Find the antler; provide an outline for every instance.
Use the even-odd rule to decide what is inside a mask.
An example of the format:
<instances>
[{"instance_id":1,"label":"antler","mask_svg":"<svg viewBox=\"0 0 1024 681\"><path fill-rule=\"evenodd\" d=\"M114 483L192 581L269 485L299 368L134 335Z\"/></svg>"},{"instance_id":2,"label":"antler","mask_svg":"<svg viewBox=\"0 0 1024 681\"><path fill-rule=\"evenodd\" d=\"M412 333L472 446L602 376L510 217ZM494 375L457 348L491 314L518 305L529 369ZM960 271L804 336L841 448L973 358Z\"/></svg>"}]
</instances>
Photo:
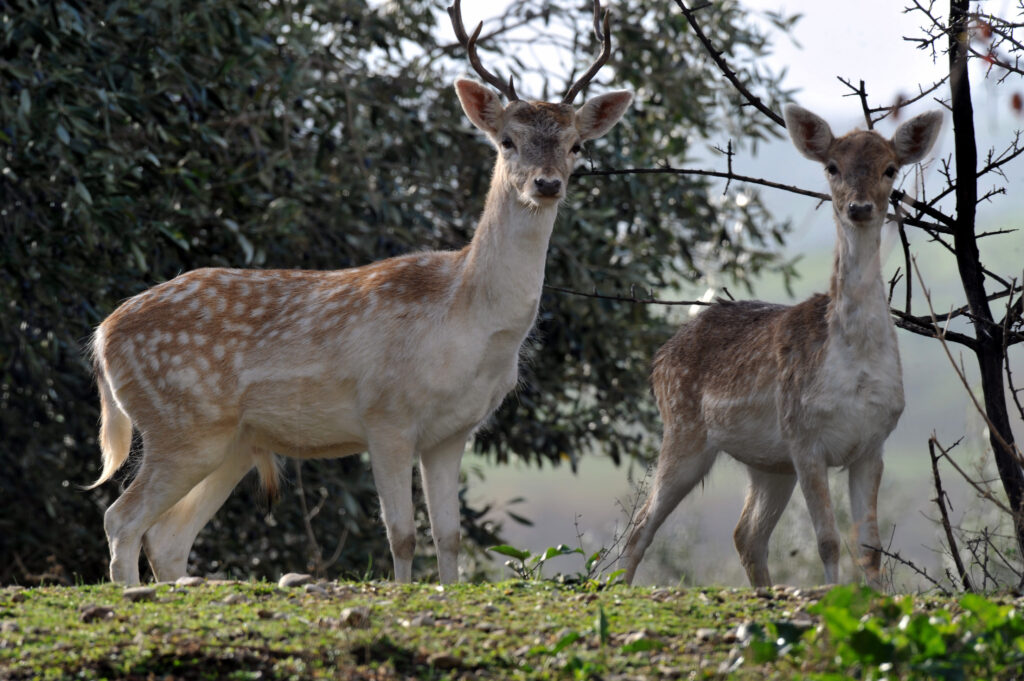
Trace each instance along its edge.
<instances>
[{"instance_id":1,"label":"antler","mask_svg":"<svg viewBox=\"0 0 1024 681\"><path fill-rule=\"evenodd\" d=\"M603 20L603 32L600 17L600 0L594 0L594 30L597 40L603 43L602 51L598 58L584 74L573 84L564 97L562 103L571 104L580 91L585 87L607 61L611 53L610 19L608 10L605 10Z\"/></svg>"},{"instance_id":2,"label":"antler","mask_svg":"<svg viewBox=\"0 0 1024 681\"><path fill-rule=\"evenodd\" d=\"M515 101L519 99L515 91L511 74L507 83L506 83L486 69L482 64L476 50L476 42L484 25L481 20L471 37L467 35L462 21L460 0L454 0L453 4L447 8L457 38L467 51L470 62L475 70L485 81L493 86L506 97L509 102Z\"/></svg>"}]
</instances>

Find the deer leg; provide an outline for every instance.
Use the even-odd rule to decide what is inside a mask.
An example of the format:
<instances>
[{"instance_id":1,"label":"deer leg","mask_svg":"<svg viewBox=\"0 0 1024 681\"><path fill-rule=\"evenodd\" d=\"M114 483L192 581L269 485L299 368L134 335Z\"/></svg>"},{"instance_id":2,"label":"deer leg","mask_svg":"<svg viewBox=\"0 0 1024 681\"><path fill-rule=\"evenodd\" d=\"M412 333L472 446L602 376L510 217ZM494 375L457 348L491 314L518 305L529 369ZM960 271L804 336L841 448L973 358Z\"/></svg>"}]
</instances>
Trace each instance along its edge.
<instances>
[{"instance_id":1,"label":"deer leg","mask_svg":"<svg viewBox=\"0 0 1024 681\"><path fill-rule=\"evenodd\" d=\"M881 450L863 457L849 466L849 486L852 522L852 532L856 548L859 555L858 565L864 573L867 583L875 589L881 588L880 573L881 555L877 516L877 498L884 465L881 456Z\"/></svg>"},{"instance_id":2,"label":"deer leg","mask_svg":"<svg viewBox=\"0 0 1024 681\"><path fill-rule=\"evenodd\" d=\"M673 431L666 430L659 457L657 469L651 493L640 513L623 552L623 562L626 583L632 583L637 568L656 532L667 517L679 503L708 472L715 460L717 451L703 442L703 450L692 451L689 433L677 434Z\"/></svg>"},{"instance_id":3,"label":"deer leg","mask_svg":"<svg viewBox=\"0 0 1024 681\"><path fill-rule=\"evenodd\" d=\"M393 559L395 582L410 583L412 576L412 565L415 548L415 535L414 512L412 497L412 469L415 449L407 437L392 432L370 437L370 457L374 480L380 500L385 525Z\"/></svg>"},{"instance_id":4,"label":"deer leg","mask_svg":"<svg viewBox=\"0 0 1024 681\"><path fill-rule=\"evenodd\" d=\"M458 554L461 540L460 531L461 520L458 493L460 465L466 442L465 435L459 435L422 454L420 462L421 475L430 519L432 535L437 555L439 580L442 584L458 582Z\"/></svg>"},{"instance_id":5,"label":"deer leg","mask_svg":"<svg viewBox=\"0 0 1024 681\"><path fill-rule=\"evenodd\" d=\"M750 482L741 516L734 532L734 542L750 582L754 586L770 586L772 582L767 565L769 539L791 496L796 483L796 476L792 474L773 474L748 467Z\"/></svg>"},{"instance_id":6,"label":"deer leg","mask_svg":"<svg viewBox=\"0 0 1024 681\"><path fill-rule=\"evenodd\" d=\"M167 447L154 445L158 440L152 436L144 439L143 461L137 474L123 494L107 510L103 520L111 552L110 575L112 581L130 585L139 584L138 558L144 533L170 508L180 500L197 484L217 468L224 455L226 443L216 440L181 446Z\"/></svg>"},{"instance_id":7,"label":"deer leg","mask_svg":"<svg viewBox=\"0 0 1024 681\"><path fill-rule=\"evenodd\" d=\"M838 579L839 538L830 496L827 468L823 461L813 461L796 465L798 479L810 514L817 541L818 553L823 563L826 584L835 584Z\"/></svg>"},{"instance_id":8,"label":"deer leg","mask_svg":"<svg viewBox=\"0 0 1024 681\"><path fill-rule=\"evenodd\" d=\"M162 515L144 534L143 545L154 575L158 581L170 581L185 575L190 551L197 535L227 499L237 484L254 465L254 460L248 448L235 448L222 464L191 489L188 493Z\"/></svg>"}]
</instances>

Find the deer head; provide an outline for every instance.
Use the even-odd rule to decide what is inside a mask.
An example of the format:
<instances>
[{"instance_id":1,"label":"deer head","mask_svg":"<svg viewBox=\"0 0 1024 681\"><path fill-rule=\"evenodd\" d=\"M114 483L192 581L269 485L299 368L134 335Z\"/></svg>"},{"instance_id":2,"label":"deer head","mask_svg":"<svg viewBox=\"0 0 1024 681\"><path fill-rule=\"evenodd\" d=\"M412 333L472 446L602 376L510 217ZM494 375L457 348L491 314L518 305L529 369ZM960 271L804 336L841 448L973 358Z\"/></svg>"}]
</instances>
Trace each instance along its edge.
<instances>
[{"instance_id":1,"label":"deer head","mask_svg":"<svg viewBox=\"0 0 1024 681\"><path fill-rule=\"evenodd\" d=\"M560 103L521 100L517 97L511 76L507 83L483 67L476 51L476 42L482 27L482 22L471 36L467 36L461 18L459 0L448 9L456 34L467 49L471 64L481 77L505 95L509 103L503 107L499 94L472 79L459 79L454 85L465 113L475 126L485 133L498 150L498 160L495 170L495 180L516 193L522 203L531 206L556 205L565 195L566 183L584 142L602 136L617 122L632 100L632 93L625 91L612 92L593 98L577 111L571 103L607 60L611 49L608 16L605 12L603 35L596 19L601 12L598 0L594 1L595 29L603 43L602 54L581 78L574 83Z\"/></svg>"}]
</instances>

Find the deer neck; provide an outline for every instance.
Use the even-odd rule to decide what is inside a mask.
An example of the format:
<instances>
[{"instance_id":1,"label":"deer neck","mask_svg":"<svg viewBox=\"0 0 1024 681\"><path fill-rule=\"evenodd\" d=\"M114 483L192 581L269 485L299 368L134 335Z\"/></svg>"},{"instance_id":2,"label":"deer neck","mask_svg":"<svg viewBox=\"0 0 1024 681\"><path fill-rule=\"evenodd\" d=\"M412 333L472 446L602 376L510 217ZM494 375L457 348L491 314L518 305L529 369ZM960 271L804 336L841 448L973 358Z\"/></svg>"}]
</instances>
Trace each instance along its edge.
<instances>
[{"instance_id":1,"label":"deer neck","mask_svg":"<svg viewBox=\"0 0 1024 681\"><path fill-rule=\"evenodd\" d=\"M879 251L881 227L881 219L877 224L859 225L846 222L836 216L838 236L830 288L831 303L828 315L829 333L846 339L851 346L869 349L891 338L895 341L881 270Z\"/></svg>"},{"instance_id":2,"label":"deer neck","mask_svg":"<svg viewBox=\"0 0 1024 681\"><path fill-rule=\"evenodd\" d=\"M478 320L492 322L496 328L528 332L534 321L542 290L547 249L557 213L557 202L543 206L527 205L520 199L518 190L505 180L500 167L495 172L482 214L471 243L467 248L464 273L459 298Z\"/></svg>"}]
</instances>

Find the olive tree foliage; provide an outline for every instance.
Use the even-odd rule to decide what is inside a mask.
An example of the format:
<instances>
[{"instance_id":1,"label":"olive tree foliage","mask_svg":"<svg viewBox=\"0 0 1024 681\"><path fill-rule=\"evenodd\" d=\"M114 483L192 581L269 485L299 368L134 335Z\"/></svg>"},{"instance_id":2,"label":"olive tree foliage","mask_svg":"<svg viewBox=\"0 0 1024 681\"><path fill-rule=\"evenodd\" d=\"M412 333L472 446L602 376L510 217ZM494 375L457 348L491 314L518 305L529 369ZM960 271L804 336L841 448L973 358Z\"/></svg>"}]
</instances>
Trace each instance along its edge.
<instances>
[{"instance_id":1,"label":"olive tree foliage","mask_svg":"<svg viewBox=\"0 0 1024 681\"><path fill-rule=\"evenodd\" d=\"M460 47L440 37L444 6L437 2L156 0L24 2L0 2L0 330L0 556L0 582L100 578L106 571L101 512L118 493L115 485L81 491L98 474L97 403L87 351L91 330L124 299L196 266L341 269L420 248L459 248L469 241L488 183L494 152L463 117L451 88L452 77L469 71ZM739 285L764 268L788 269L772 252L784 234L756 200L737 202L697 178L588 175L578 177L557 224L548 261L548 282L565 289L626 295L701 280L707 268L724 269ZM516 456L542 464L594 450L618 458L640 452L652 412L646 381L648 360L669 334L662 308L551 290L544 297L535 340L526 352L523 385L473 443L476 450L503 461ZM286 569L319 569L344 574L378 574L391 564L366 459L352 458L284 468L289 481L278 503L266 503L254 484L244 483L200 536L192 557L194 571L271 577ZM703 58L684 21L670 4L626 0L613 8L614 56L591 90L628 86L639 94L627 121L587 151L583 170L683 161L710 136L756 140L772 133L767 123L748 113ZM597 52L586 7L517 2L485 29L483 56L525 77L523 30L563 55L565 71L536 73L554 96ZM735 2L724 0L706 10L717 39L735 56L741 75L772 100L782 99L775 75L758 71L753 61L769 47ZM463 504L464 532L470 543L493 541L496 526L480 522L482 511Z\"/></svg>"}]
</instances>

